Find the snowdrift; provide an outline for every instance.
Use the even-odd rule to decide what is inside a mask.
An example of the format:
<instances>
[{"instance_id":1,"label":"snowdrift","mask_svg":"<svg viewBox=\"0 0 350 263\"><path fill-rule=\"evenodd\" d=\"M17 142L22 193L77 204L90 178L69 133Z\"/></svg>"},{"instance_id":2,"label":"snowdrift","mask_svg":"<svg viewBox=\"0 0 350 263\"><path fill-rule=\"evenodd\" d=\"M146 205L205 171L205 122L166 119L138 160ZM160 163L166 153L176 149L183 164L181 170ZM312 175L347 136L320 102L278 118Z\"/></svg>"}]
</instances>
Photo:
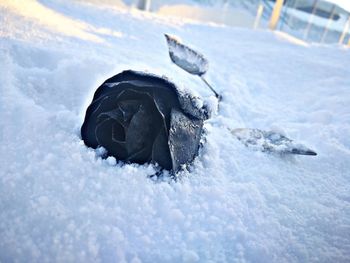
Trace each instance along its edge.
<instances>
[{"instance_id":1,"label":"snowdrift","mask_svg":"<svg viewBox=\"0 0 350 263\"><path fill-rule=\"evenodd\" d=\"M338 46L299 46L281 39L269 31L256 31L161 18L153 15L72 1L5 1L0 4L0 261L59 262L348 262L350 258L350 97L349 50ZM194 163L177 182L171 180L153 181L147 177L156 171L153 165L126 165L111 158L101 159L101 152L87 148L79 136L85 110L96 88L107 78L125 69L144 70L160 75L165 75L184 90L190 90L210 105L216 100L200 81L170 63L163 33L172 33L193 44L198 51L205 53L211 63L207 78L224 96L218 115L205 123L206 141ZM317 158L291 157L287 158L251 151L231 136L225 127L251 127L276 130L310 146L318 152Z\"/></svg>"}]
</instances>

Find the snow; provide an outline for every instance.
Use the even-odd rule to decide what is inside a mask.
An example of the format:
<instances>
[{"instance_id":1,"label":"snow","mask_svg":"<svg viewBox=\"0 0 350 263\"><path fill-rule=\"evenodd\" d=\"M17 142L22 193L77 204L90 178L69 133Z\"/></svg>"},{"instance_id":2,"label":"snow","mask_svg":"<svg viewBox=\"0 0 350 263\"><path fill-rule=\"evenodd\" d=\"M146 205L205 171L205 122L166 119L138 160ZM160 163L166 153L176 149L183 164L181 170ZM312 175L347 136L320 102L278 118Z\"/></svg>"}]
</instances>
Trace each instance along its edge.
<instances>
[{"instance_id":1,"label":"snow","mask_svg":"<svg viewBox=\"0 0 350 263\"><path fill-rule=\"evenodd\" d=\"M53 262L350 262L350 97L349 50L342 46L316 45L300 46L282 39L270 31L242 29L196 23L188 23L175 19L88 3L61 0L19 1L4 0L0 4L0 262ZM205 55L211 63L206 78L223 96L217 115L205 123L205 143L193 165L179 175L178 182L165 177L159 181L147 177L157 171L153 165L124 164L112 158L102 159L103 149L93 150L85 147L80 137L80 129L86 108L95 89L107 78L125 69L145 70L160 75L165 75L178 85L200 95L206 103L215 106L215 98L199 79L185 72L171 63L163 33L176 35ZM279 131L317 151L318 157L281 157L250 150L231 135L226 126L232 129L245 127Z\"/></svg>"}]
</instances>

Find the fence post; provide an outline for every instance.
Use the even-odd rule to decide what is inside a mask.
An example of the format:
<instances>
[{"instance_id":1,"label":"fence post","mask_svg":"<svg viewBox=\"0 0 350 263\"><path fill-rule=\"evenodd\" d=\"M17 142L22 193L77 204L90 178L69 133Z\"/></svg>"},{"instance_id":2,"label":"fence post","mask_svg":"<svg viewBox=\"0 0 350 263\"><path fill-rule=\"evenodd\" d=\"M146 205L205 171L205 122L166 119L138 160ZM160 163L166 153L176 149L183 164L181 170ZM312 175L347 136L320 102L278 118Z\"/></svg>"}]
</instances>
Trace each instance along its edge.
<instances>
[{"instance_id":1,"label":"fence post","mask_svg":"<svg viewBox=\"0 0 350 263\"><path fill-rule=\"evenodd\" d=\"M336 6L337 5L333 5L330 16L328 19L327 24L324 31L322 36L321 39L321 43L323 43L329 30L329 28L332 22L333 22L333 18L335 14Z\"/></svg>"},{"instance_id":2,"label":"fence post","mask_svg":"<svg viewBox=\"0 0 350 263\"><path fill-rule=\"evenodd\" d=\"M146 11L150 11L151 0L139 0L137 6L138 9Z\"/></svg>"},{"instance_id":3,"label":"fence post","mask_svg":"<svg viewBox=\"0 0 350 263\"><path fill-rule=\"evenodd\" d=\"M350 17L349 15L347 22L345 24L341 37L339 38L339 42L337 43L342 44L343 44L345 37L349 29L350 25Z\"/></svg>"},{"instance_id":4,"label":"fence post","mask_svg":"<svg viewBox=\"0 0 350 263\"><path fill-rule=\"evenodd\" d=\"M307 27L304 33L304 39L307 39L309 32L311 28L312 23L314 16L315 15L318 2L318 0L314 0L312 11L312 14L310 15L310 19L309 19Z\"/></svg>"},{"instance_id":5,"label":"fence post","mask_svg":"<svg viewBox=\"0 0 350 263\"><path fill-rule=\"evenodd\" d=\"M288 24L290 27L294 27L294 21L296 21L296 18L292 15L293 16L289 16L288 19ZM288 7L295 10L297 10L299 2L299 0L294 0L292 4Z\"/></svg>"},{"instance_id":6,"label":"fence post","mask_svg":"<svg viewBox=\"0 0 350 263\"><path fill-rule=\"evenodd\" d=\"M283 5L284 0L276 0L275 6L274 6L272 14L270 20L269 24L269 28L272 30L276 29L277 24L279 20L281 12Z\"/></svg>"},{"instance_id":7,"label":"fence post","mask_svg":"<svg viewBox=\"0 0 350 263\"><path fill-rule=\"evenodd\" d=\"M258 8L254 24L254 29L257 29L260 23L261 18L263 13L264 8L263 4L260 3L258 7Z\"/></svg>"}]
</instances>

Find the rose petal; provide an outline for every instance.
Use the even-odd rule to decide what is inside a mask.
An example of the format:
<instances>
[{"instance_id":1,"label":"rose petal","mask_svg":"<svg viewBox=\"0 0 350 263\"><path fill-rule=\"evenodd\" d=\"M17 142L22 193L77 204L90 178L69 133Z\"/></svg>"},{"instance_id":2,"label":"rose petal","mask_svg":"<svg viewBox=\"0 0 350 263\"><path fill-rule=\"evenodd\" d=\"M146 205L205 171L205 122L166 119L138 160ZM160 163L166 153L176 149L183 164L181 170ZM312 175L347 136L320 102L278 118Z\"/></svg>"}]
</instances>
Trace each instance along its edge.
<instances>
[{"instance_id":1,"label":"rose petal","mask_svg":"<svg viewBox=\"0 0 350 263\"><path fill-rule=\"evenodd\" d=\"M132 154L127 158L126 157L126 161L137 163L141 163L141 164L146 162L150 162L151 161L151 157L149 153L149 149L148 148L144 148L140 150L139 151Z\"/></svg>"},{"instance_id":2,"label":"rose petal","mask_svg":"<svg viewBox=\"0 0 350 263\"><path fill-rule=\"evenodd\" d=\"M157 163L162 167L166 169L171 170L172 168L172 162L169 148L168 143L168 133L165 127L161 127L161 128L153 144L152 151L152 160Z\"/></svg>"},{"instance_id":3,"label":"rose petal","mask_svg":"<svg viewBox=\"0 0 350 263\"><path fill-rule=\"evenodd\" d=\"M94 95L93 100L93 101L98 99L102 97L110 94L115 92L119 92L119 93L124 90L132 89L136 86L131 82L127 81L117 81L119 82L109 83L103 83L97 90ZM143 88L144 90L146 89L144 88Z\"/></svg>"},{"instance_id":4,"label":"rose petal","mask_svg":"<svg viewBox=\"0 0 350 263\"><path fill-rule=\"evenodd\" d=\"M132 117L139 109L140 105L140 101L138 100L126 100L128 101L123 101L119 102L119 108L121 111L123 115L123 118L126 123L129 123Z\"/></svg>"},{"instance_id":5,"label":"rose petal","mask_svg":"<svg viewBox=\"0 0 350 263\"><path fill-rule=\"evenodd\" d=\"M119 159L123 159L127 158L128 155L125 146L125 142L121 142L119 141L113 140L113 128L117 124L118 124L114 119L110 118L108 118L101 122L97 125L95 131L95 135L99 145L105 147L103 148L107 149L109 155L113 155L115 158ZM123 128L120 125L119 128Z\"/></svg>"},{"instance_id":6,"label":"rose petal","mask_svg":"<svg viewBox=\"0 0 350 263\"><path fill-rule=\"evenodd\" d=\"M129 154L132 155L138 152L142 149L148 149L143 153L148 156L144 158L148 159L151 155L153 142L156 136L159 129L162 125L162 119L153 101L151 96L147 94L139 95L139 100L141 104L139 111L133 116L130 122L128 129L126 133L126 147Z\"/></svg>"},{"instance_id":7,"label":"rose petal","mask_svg":"<svg viewBox=\"0 0 350 263\"><path fill-rule=\"evenodd\" d=\"M124 126L124 116L122 111L118 108L116 109L111 111L103 112L102 113L98 115L98 122L104 120L101 118L111 118L117 121L123 126Z\"/></svg>"},{"instance_id":8,"label":"rose petal","mask_svg":"<svg viewBox=\"0 0 350 263\"><path fill-rule=\"evenodd\" d=\"M163 119L163 123L166 128L167 133L168 135L168 131L170 128L170 117L171 109L174 108L178 108L179 110L179 104L176 98L176 94L172 94L167 91L162 91L154 90L154 93L153 100L157 108Z\"/></svg>"},{"instance_id":9,"label":"rose petal","mask_svg":"<svg viewBox=\"0 0 350 263\"><path fill-rule=\"evenodd\" d=\"M125 130L123 126L120 123L116 122L115 122L112 127L112 140L121 144L125 144Z\"/></svg>"},{"instance_id":10,"label":"rose petal","mask_svg":"<svg viewBox=\"0 0 350 263\"><path fill-rule=\"evenodd\" d=\"M98 147L98 143L95 137L95 129L98 122L98 116L102 113L117 109L118 108L118 104L121 97L129 96L129 91L121 88L116 91L115 89L110 89L110 92L101 96L93 101L87 110L84 122L81 129L82 138L83 138L86 145L94 148ZM124 88L129 88L134 87L129 84L125 84L121 86ZM134 97L137 96L137 92L133 92Z\"/></svg>"},{"instance_id":11,"label":"rose petal","mask_svg":"<svg viewBox=\"0 0 350 263\"><path fill-rule=\"evenodd\" d=\"M173 164L173 168L175 171L181 168L181 165L186 164L192 161L196 155L198 151L203 121L199 119L190 118L181 112L177 110L173 109L171 113L171 127L169 133L169 141L168 141Z\"/></svg>"},{"instance_id":12,"label":"rose petal","mask_svg":"<svg viewBox=\"0 0 350 263\"><path fill-rule=\"evenodd\" d=\"M118 104L117 100L116 99L117 95L116 94L112 94L109 96L105 96L97 101L92 102L92 104L88 107L85 118L84 122L81 129L82 138L83 138L86 145L90 147L96 148L98 145L98 143L95 136L95 131L98 120L97 120L99 115L104 112L109 111L116 108Z\"/></svg>"},{"instance_id":13,"label":"rose petal","mask_svg":"<svg viewBox=\"0 0 350 263\"><path fill-rule=\"evenodd\" d=\"M132 118L129 125L128 129L126 133L126 148L129 155L131 156L139 152L144 149L147 149L144 154L143 158L148 160L152 150L152 145L155 135L153 135L154 131L154 127L158 125L153 121L153 117L148 110L146 110L144 105L141 105L140 109Z\"/></svg>"}]
</instances>

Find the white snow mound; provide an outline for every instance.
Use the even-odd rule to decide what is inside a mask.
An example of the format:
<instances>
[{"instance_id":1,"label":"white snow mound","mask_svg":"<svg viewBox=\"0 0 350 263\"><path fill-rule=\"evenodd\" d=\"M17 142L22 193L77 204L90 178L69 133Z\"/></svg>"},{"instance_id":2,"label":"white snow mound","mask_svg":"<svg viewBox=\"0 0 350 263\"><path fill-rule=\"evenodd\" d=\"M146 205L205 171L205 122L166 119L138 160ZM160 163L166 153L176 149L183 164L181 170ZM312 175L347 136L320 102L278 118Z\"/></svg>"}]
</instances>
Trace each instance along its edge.
<instances>
[{"instance_id":1,"label":"white snow mound","mask_svg":"<svg viewBox=\"0 0 350 263\"><path fill-rule=\"evenodd\" d=\"M16 1L6 0L0 2L0 252L0 262L350 262L350 95L349 50L335 46L298 46L279 39L272 32L183 23L174 19L161 18L154 15L65 0ZM207 132L204 146L190 171L183 172L179 181L155 182L147 177L156 171L153 165L125 165L113 158L101 159L103 149L93 150L86 147L80 137L80 128L85 112L94 91L104 80L125 69L144 70L166 76L180 86L202 96L205 103L213 105L215 98L198 79L171 64L163 32L180 36L184 42L200 48L211 64L206 78L224 97L217 114L204 125ZM283 131L289 137L316 150L319 156L282 158L250 150L232 136L224 126L235 128L244 127Z\"/></svg>"}]
</instances>

